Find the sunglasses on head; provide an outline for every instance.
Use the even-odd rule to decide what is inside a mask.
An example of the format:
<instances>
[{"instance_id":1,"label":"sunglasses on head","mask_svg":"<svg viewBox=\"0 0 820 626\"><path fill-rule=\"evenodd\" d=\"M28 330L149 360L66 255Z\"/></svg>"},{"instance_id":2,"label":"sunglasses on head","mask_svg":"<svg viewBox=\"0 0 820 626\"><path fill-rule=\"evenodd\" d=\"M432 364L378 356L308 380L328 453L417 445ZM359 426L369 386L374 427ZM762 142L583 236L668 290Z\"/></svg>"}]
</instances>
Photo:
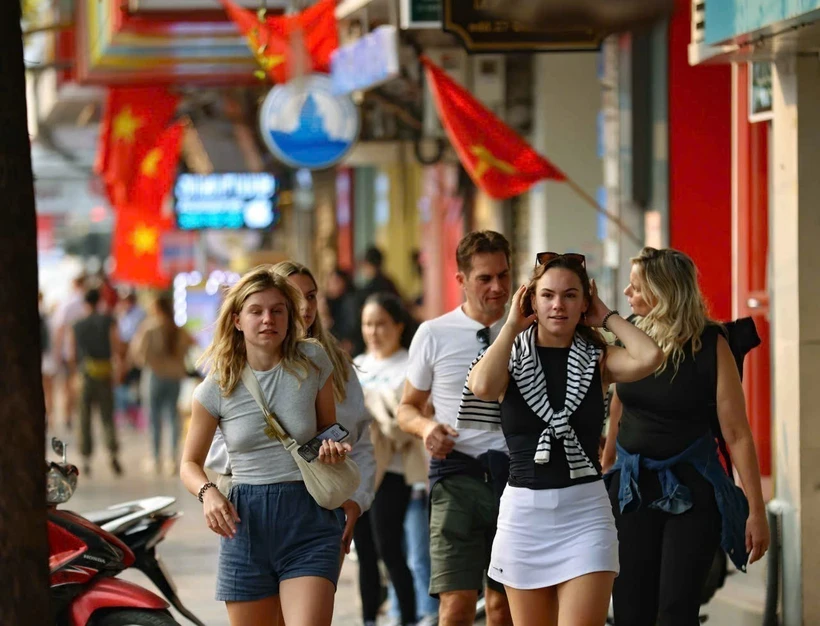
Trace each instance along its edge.
<instances>
[{"instance_id":1,"label":"sunglasses on head","mask_svg":"<svg viewBox=\"0 0 820 626\"><path fill-rule=\"evenodd\" d=\"M536 257L536 267L542 265L549 263L560 258L564 258L572 262L579 264L584 268L586 267L585 262L585 255L578 253L567 253L545 252L539 252Z\"/></svg>"}]
</instances>

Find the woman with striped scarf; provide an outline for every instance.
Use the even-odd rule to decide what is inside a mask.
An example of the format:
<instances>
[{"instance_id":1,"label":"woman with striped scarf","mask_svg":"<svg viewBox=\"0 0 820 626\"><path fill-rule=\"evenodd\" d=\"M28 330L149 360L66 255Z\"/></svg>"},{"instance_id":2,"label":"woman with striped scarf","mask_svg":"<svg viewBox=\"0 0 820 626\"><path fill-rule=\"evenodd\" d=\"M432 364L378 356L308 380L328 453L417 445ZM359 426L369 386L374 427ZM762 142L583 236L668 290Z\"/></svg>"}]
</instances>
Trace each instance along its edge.
<instances>
[{"instance_id":1,"label":"woman with striped scarf","mask_svg":"<svg viewBox=\"0 0 820 626\"><path fill-rule=\"evenodd\" d=\"M656 369L664 356L652 339L603 304L587 274L583 254L540 253L530 282L516 292L502 333L473 366L469 374L460 412L459 428L503 429L510 453L510 479L502 498L489 575L505 585L515 626L571 624L575 626L599 626L604 623L618 563L617 534L598 459L598 446L604 418L604 392L611 383L641 379ZM624 347L607 346L595 327L601 327L615 334Z\"/></svg>"}]
</instances>

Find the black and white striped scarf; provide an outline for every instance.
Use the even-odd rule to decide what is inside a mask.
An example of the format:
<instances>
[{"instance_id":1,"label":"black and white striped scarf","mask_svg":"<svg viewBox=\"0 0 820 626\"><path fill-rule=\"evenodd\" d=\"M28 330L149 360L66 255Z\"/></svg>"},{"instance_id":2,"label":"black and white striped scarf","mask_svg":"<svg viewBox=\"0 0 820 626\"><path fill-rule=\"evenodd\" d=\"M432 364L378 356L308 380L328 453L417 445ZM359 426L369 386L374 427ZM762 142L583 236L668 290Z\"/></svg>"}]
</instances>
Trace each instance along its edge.
<instances>
[{"instance_id":1,"label":"black and white striped scarf","mask_svg":"<svg viewBox=\"0 0 820 626\"><path fill-rule=\"evenodd\" d=\"M537 325L533 325L517 337L513 345L508 368L524 399L536 415L547 424L539 437L534 462L545 465L550 459L552 437L562 442L569 466L570 478L574 479L597 474L597 470L584 451L569 421L570 417L581 404L592 382L601 350L576 333L570 351L567 364L567 387L564 408L560 411L554 411L549 403L545 376L536 349ZM497 430L501 428L500 405L496 402L486 402L479 399L470 391L465 380L456 428L464 429ZM470 371L483 356L483 352L471 364Z\"/></svg>"}]
</instances>

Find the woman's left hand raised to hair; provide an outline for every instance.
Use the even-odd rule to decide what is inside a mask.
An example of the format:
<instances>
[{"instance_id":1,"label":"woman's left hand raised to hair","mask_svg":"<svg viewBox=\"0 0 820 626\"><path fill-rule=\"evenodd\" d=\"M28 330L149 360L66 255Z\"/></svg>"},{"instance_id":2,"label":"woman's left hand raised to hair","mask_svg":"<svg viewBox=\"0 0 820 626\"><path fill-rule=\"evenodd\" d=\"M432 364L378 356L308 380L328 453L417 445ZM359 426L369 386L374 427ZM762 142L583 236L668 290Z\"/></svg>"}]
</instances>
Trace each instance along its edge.
<instances>
[{"instance_id":1,"label":"woman's left hand raised to hair","mask_svg":"<svg viewBox=\"0 0 820 626\"><path fill-rule=\"evenodd\" d=\"M341 443L329 440L324 440L320 448L318 459L321 462L328 464L336 464L344 461L348 452L352 450L351 446L346 443Z\"/></svg>"},{"instance_id":2,"label":"woman's left hand raised to hair","mask_svg":"<svg viewBox=\"0 0 820 626\"><path fill-rule=\"evenodd\" d=\"M600 298L598 294L597 284L594 279L590 281L590 303L583 321L587 326L594 327L600 327L606 314L611 310Z\"/></svg>"}]
</instances>

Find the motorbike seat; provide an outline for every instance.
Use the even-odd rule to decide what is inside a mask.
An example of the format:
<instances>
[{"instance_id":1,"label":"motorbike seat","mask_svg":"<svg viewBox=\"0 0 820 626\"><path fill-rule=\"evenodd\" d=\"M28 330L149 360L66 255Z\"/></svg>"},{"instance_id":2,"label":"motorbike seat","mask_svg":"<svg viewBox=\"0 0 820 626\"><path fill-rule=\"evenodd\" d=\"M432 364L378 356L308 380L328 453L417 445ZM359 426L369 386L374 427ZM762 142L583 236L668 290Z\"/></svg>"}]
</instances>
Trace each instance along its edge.
<instances>
[{"instance_id":1,"label":"motorbike seat","mask_svg":"<svg viewBox=\"0 0 820 626\"><path fill-rule=\"evenodd\" d=\"M85 512L82 515L84 518L92 523L100 526L135 512L141 508L133 505L129 506L118 507L95 511Z\"/></svg>"}]
</instances>

